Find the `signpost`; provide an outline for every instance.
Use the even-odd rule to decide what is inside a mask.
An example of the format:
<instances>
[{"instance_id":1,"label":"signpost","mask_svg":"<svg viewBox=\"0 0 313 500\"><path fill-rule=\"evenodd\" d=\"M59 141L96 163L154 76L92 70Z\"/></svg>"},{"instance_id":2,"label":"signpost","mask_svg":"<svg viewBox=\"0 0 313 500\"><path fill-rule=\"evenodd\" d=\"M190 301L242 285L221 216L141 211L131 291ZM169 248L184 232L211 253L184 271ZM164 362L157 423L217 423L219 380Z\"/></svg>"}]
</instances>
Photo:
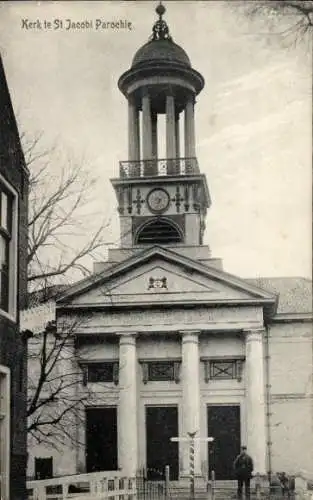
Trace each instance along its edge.
<instances>
[{"instance_id":1,"label":"signpost","mask_svg":"<svg viewBox=\"0 0 313 500\"><path fill-rule=\"evenodd\" d=\"M189 443L189 461L190 483L190 500L195 500L195 482L194 459L194 454L195 442L211 442L215 439L212 437L205 437L203 438L199 437L195 437L197 432L197 431L193 432L188 432L188 437L174 437L170 438L170 442L184 442Z\"/></svg>"}]
</instances>

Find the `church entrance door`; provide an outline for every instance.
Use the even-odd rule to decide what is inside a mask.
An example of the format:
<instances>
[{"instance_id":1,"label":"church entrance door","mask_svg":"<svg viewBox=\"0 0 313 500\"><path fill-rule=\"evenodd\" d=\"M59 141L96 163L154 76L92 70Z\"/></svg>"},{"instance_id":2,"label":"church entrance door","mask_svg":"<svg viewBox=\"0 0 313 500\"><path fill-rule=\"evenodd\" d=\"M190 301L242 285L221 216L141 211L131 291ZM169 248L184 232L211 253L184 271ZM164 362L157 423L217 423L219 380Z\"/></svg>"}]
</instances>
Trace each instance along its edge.
<instances>
[{"instance_id":1,"label":"church entrance door","mask_svg":"<svg viewBox=\"0 0 313 500\"><path fill-rule=\"evenodd\" d=\"M117 470L117 409L114 407L109 407L105 408L86 408L86 469L88 473L91 472Z\"/></svg>"},{"instance_id":2,"label":"church entrance door","mask_svg":"<svg viewBox=\"0 0 313 500\"><path fill-rule=\"evenodd\" d=\"M208 451L209 471L215 470L216 480L225 480L234 479L233 472L233 461L240 451L240 406L230 406L224 405L220 406L214 405L209 405L207 410L208 430L208 436L214 437L214 441L208 445Z\"/></svg>"},{"instance_id":3,"label":"church entrance door","mask_svg":"<svg viewBox=\"0 0 313 500\"><path fill-rule=\"evenodd\" d=\"M178 480L179 465L178 452L178 443L169 441L171 437L178 436L178 410L176 406L167 407L163 406L158 407L154 406L146 406L146 452L147 478L153 480L164 479L165 475L165 466L169 464L170 470L170 480Z\"/></svg>"}]
</instances>

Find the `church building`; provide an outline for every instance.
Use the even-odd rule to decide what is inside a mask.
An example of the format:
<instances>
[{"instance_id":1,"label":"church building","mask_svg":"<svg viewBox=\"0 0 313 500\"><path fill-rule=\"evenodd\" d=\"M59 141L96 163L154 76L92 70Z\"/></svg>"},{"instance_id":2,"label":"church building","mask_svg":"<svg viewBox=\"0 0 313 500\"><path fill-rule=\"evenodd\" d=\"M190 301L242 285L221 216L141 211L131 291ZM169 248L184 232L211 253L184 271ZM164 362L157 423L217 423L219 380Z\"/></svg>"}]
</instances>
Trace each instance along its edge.
<instances>
[{"instance_id":1,"label":"church building","mask_svg":"<svg viewBox=\"0 0 313 500\"><path fill-rule=\"evenodd\" d=\"M292 475L301 469L313 470L312 442L313 438L311 282L303 278L274 278L244 279L225 272L221 259L212 255L209 247L203 243L207 212L211 204L208 182L197 161L195 127L196 98L204 88L204 78L193 66L186 52L174 42L164 19L165 7L159 4L151 38L135 53L130 68L119 77L118 85L128 107L128 159L120 162L118 175L111 181L117 197L120 228L120 247L110 250L107 262L95 264L93 275L67 288L56 300L57 325L70 324L78 319L72 346L73 354L64 365L64 370L70 370L77 361L82 374L81 382L73 389L82 393L89 387L97 395L73 430L80 444L54 456L54 473L58 475L102 470L109 471L120 470L130 477L143 467L152 480L164 476L165 465L169 465L171 480L182 480L189 475L189 456L187 443L170 441L172 437L186 437L190 432L201 438L213 437L213 442L197 441L195 448L195 474L202 477L214 469L217 480L232 479L232 461L245 444L254 461L255 472L264 476L269 472L284 471ZM30 449L30 457L43 456L42 449ZM165 123L164 138L159 129L163 119ZM162 140L167 154L160 155Z\"/></svg>"}]
</instances>

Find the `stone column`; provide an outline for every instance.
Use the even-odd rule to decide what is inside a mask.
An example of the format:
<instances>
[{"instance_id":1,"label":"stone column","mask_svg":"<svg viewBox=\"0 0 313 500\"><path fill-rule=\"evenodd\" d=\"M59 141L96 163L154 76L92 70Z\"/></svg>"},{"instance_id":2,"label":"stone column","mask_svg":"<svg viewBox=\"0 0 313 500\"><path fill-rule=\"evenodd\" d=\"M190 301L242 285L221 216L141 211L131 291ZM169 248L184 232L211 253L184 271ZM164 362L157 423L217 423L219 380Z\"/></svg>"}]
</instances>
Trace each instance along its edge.
<instances>
[{"instance_id":1,"label":"stone column","mask_svg":"<svg viewBox=\"0 0 313 500\"><path fill-rule=\"evenodd\" d=\"M185 437L188 432L193 432L197 431L196 437L200 437L200 383L199 350L199 331L182 332L182 373L183 419L183 433ZM180 445L183 452L183 473L189 473L189 454L188 445ZM200 450L200 444L196 442L195 447L195 475L201 475Z\"/></svg>"},{"instance_id":2,"label":"stone column","mask_svg":"<svg viewBox=\"0 0 313 500\"><path fill-rule=\"evenodd\" d=\"M167 159L172 159L176 157L176 149L175 144L176 140L175 133L175 107L174 96L170 95L167 95L166 100L166 155Z\"/></svg>"},{"instance_id":3,"label":"stone column","mask_svg":"<svg viewBox=\"0 0 313 500\"><path fill-rule=\"evenodd\" d=\"M152 130L151 113L150 96L146 93L142 98L142 140L143 142L142 146L143 150L143 160L147 160L152 158Z\"/></svg>"},{"instance_id":4,"label":"stone column","mask_svg":"<svg viewBox=\"0 0 313 500\"><path fill-rule=\"evenodd\" d=\"M155 159L157 159L158 155L158 137L157 118L157 113L153 113L152 116L152 157Z\"/></svg>"},{"instance_id":5,"label":"stone column","mask_svg":"<svg viewBox=\"0 0 313 500\"><path fill-rule=\"evenodd\" d=\"M180 127L179 114L177 114L175 118L175 141L176 157L179 158L180 156Z\"/></svg>"},{"instance_id":6,"label":"stone column","mask_svg":"<svg viewBox=\"0 0 313 500\"><path fill-rule=\"evenodd\" d=\"M135 99L129 98L128 105L128 161L139 161L140 156L139 151L139 113L134 100Z\"/></svg>"},{"instance_id":7,"label":"stone column","mask_svg":"<svg viewBox=\"0 0 313 500\"><path fill-rule=\"evenodd\" d=\"M246 331L246 361L245 365L246 379L246 411L247 433L247 450L249 455L253 458L254 464L254 472L262 475L266 473L266 445L267 437L266 430L265 385L263 341L264 329Z\"/></svg>"},{"instance_id":8,"label":"stone column","mask_svg":"<svg viewBox=\"0 0 313 500\"><path fill-rule=\"evenodd\" d=\"M118 427L118 446L119 466L122 470L123 474L127 476L132 476L136 475L138 456L137 416L137 405L136 370L137 366L136 347L136 338L134 334L123 334L120 336L119 349L119 388Z\"/></svg>"},{"instance_id":9,"label":"stone column","mask_svg":"<svg viewBox=\"0 0 313 500\"><path fill-rule=\"evenodd\" d=\"M196 157L195 144L195 133L194 110L194 98L195 97L191 96L188 101L186 105L185 112L185 158Z\"/></svg>"}]
</instances>

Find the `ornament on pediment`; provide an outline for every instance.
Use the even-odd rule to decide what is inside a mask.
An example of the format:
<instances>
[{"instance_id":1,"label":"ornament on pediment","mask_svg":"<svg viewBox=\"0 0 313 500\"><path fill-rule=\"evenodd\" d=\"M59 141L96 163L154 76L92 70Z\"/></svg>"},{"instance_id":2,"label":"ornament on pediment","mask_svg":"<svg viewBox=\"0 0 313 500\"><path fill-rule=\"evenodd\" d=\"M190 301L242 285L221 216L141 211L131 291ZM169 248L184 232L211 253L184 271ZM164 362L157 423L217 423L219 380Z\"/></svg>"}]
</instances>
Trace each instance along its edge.
<instances>
[{"instance_id":1,"label":"ornament on pediment","mask_svg":"<svg viewBox=\"0 0 313 500\"><path fill-rule=\"evenodd\" d=\"M148 290L155 289L166 289L167 291L167 278L165 277L158 278L150 277L149 279Z\"/></svg>"},{"instance_id":2,"label":"ornament on pediment","mask_svg":"<svg viewBox=\"0 0 313 500\"><path fill-rule=\"evenodd\" d=\"M146 199L142 198L140 189L137 189L136 197L134 201L133 199L133 204L135 205L137 212L138 215L139 213L140 215L142 206L145 202L145 200Z\"/></svg>"},{"instance_id":3,"label":"ornament on pediment","mask_svg":"<svg viewBox=\"0 0 313 500\"><path fill-rule=\"evenodd\" d=\"M182 202L184 202L184 196L183 198L180 194L180 190L179 186L177 186L175 195L172 199L176 206L176 210L178 214L180 211L180 207Z\"/></svg>"}]
</instances>

